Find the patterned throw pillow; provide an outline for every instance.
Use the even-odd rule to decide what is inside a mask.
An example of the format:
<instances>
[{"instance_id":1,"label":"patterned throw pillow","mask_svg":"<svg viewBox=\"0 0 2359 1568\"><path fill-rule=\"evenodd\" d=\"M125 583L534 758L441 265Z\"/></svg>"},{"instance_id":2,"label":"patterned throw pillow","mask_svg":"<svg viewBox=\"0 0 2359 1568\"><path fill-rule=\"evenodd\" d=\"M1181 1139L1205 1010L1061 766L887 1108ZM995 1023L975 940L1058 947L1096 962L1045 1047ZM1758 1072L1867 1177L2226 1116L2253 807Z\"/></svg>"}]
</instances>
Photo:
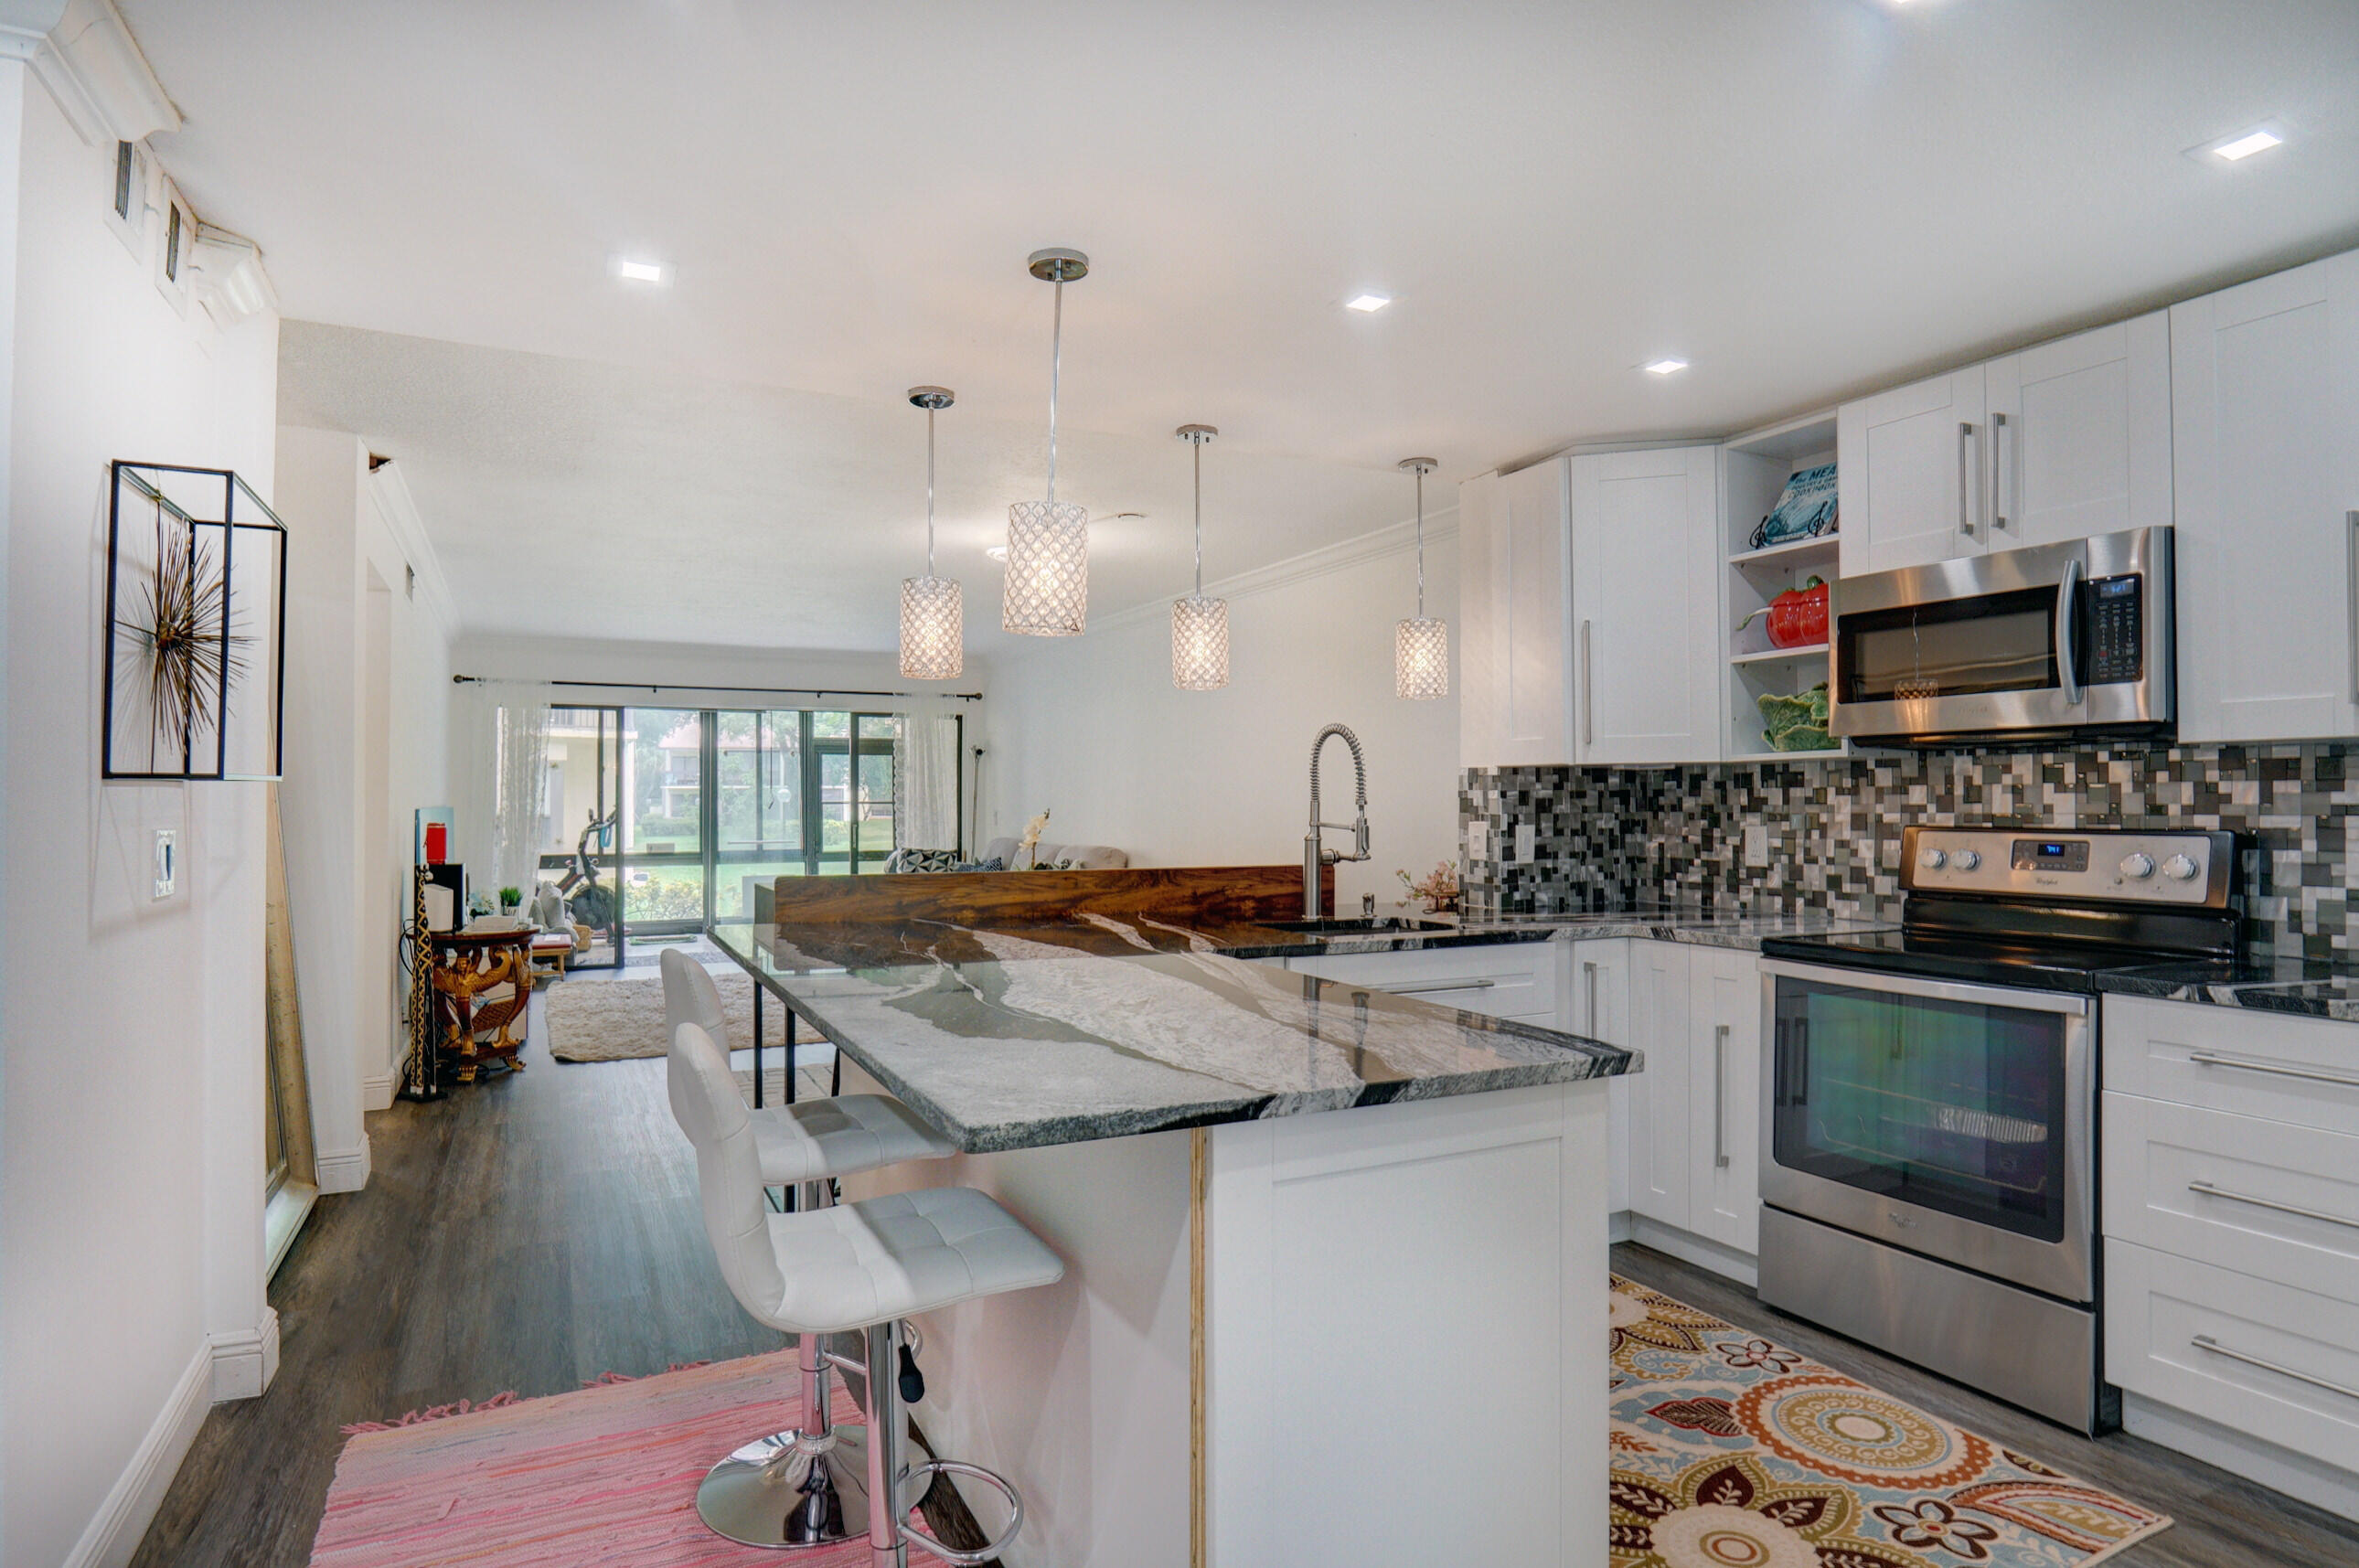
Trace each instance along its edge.
<instances>
[{"instance_id":1,"label":"patterned throw pillow","mask_svg":"<svg viewBox=\"0 0 2359 1568\"><path fill-rule=\"evenodd\" d=\"M943 873L961 868L956 850L903 847L894 851L887 860L885 868L888 874L920 873Z\"/></svg>"},{"instance_id":2,"label":"patterned throw pillow","mask_svg":"<svg viewBox=\"0 0 2359 1568\"><path fill-rule=\"evenodd\" d=\"M1007 869L1004 856L994 855L979 861L960 863L951 869L964 873L989 872L1000 872Z\"/></svg>"}]
</instances>

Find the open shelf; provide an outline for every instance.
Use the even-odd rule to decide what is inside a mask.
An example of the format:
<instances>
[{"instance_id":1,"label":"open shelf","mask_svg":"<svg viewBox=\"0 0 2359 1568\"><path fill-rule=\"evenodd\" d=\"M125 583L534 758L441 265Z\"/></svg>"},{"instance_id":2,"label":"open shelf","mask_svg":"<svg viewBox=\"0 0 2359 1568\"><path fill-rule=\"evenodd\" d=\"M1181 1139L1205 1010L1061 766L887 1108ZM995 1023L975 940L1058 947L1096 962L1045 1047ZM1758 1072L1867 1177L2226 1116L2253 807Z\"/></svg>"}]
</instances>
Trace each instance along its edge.
<instances>
[{"instance_id":1,"label":"open shelf","mask_svg":"<svg viewBox=\"0 0 2359 1568\"><path fill-rule=\"evenodd\" d=\"M1728 557L1730 565L1739 567L1773 567L1781 569L1815 563L1820 561L1832 562L1840 551L1840 533L1829 533L1818 537L1788 541L1757 550L1742 551Z\"/></svg>"},{"instance_id":2,"label":"open shelf","mask_svg":"<svg viewBox=\"0 0 2359 1568\"><path fill-rule=\"evenodd\" d=\"M1823 641L1814 644L1733 654L1728 661L1734 666L1753 665L1826 658L1829 645Z\"/></svg>"},{"instance_id":3,"label":"open shelf","mask_svg":"<svg viewBox=\"0 0 2359 1568\"><path fill-rule=\"evenodd\" d=\"M1749 764L1838 759L1851 755L1843 746L1829 749L1793 751L1767 751L1731 757L1725 760L1733 763Z\"/></svg>"}]
</instances>

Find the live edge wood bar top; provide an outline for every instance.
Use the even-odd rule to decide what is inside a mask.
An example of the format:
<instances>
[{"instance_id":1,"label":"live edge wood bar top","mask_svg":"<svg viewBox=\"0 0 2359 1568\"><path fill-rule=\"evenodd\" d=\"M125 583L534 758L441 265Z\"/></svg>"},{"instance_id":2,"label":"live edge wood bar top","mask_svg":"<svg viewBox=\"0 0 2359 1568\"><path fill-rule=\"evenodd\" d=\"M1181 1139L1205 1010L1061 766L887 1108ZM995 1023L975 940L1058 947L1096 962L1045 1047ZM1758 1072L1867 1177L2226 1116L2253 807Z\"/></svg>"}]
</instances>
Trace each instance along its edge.
<instances>
[{"instance_id":1,"label":"live edge wood bar top","mask_svg":"<svg viewBox=\"0 0 2359 1568\"><path fill-rule=\"evenodd\" d=\"M781 878L751 921L715 923L711 939L871 1075L968 1152L985 1152L1614 1075L1636 1069L1636 1053L1582 1038L1288 971L1242 955L1316 951L1298 934L1254 923L1300 917L1301 873L1299 866Z\"/></svg>"}]
</instances>

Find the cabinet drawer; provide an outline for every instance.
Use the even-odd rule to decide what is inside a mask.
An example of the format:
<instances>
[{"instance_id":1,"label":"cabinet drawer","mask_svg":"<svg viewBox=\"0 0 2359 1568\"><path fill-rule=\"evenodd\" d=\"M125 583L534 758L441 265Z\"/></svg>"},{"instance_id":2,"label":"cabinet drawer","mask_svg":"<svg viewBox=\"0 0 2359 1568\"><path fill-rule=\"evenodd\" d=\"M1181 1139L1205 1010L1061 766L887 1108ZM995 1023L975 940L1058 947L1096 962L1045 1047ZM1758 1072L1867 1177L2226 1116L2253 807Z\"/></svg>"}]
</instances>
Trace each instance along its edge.
<instances>
[{"instance_id":1,"label":"cabinet drawer","mask_svg":"<svg viewBox=\"0 0 2359 1568\"><path fill-rule=\"evenodd\" d=\"M2359 1138L2108 1092L2103 1095L2104 1231L2111 1237L2359 1304Z\"/></svg>"},{"instance_id":2,"label":"cabinet drawer","mask_svg":"<svg viewBox=\"0 0 2359 1568\"><path fill-rule=\"evenodd\" d=\"M1518 943L1300 958L1288 961L1290 969L1335 981L1412 996L1441 1006L1505 1018L1532 1018L1553 1026L1558 999L1557 972L1560 944L1541 941Z\"/></svg>"},{"instance_id":3,"label":"cabinet drawer","mask_svg":"<svg viewBox=\"0 0 2359 1568\"><path fill-rule=\"evenodd\" d=\"M2359 1470L2359 1306L2108 1238L2105 1326L2107 1379L2124 1388L2344 1469Z\"/></svg>"},{"instance_id":4,"label":"cabinet drawer","mask_svg":"<svg viewBox=\"0 0 2359 1568\"><path fill-rule=\"evenodd\" d=\"M2111 1091L2359 1137L2359 1025L2238 1007L2108 996L2104 1002L2104 1087Z\"/></svg>"}]
</instances>

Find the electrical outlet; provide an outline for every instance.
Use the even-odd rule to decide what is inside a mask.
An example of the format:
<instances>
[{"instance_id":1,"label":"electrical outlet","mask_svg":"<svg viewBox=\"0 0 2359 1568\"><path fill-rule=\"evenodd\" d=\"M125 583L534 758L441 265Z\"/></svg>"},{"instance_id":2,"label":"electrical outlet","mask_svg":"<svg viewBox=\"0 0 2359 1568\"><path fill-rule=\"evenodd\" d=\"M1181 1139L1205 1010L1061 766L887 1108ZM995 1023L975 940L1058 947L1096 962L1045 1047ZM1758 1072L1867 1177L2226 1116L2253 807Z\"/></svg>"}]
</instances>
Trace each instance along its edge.
<instances>
[{"instance_id":1,"label":"electrical outlet","mask_svg":"<svg viewBox=\"0 0 2359 1568\"><path fill-rule=\"evenodd\" d=\"M1767 823L1763 822L1752 822L1745 825L1744 834L1744 850L1746 866L1764 869L1769 866L1769 835Z\"/></svg>"},{"instance_id":2,"label":"electrical outlet","mask_svg":"<svg viewBox=\"0 0 2359 1568\"><path fill-rule=\"evenodd\" d=\"M1479 819L1469 822L1467 828L1467 851L1470 860L1487 860L1489 837L1487 822Z\"/></svg>"},{"instance_id":3,"label":"electrical outlet","mask_svg":"<svg viewBox=\"0 0 2359 1568\"><path fill-rule=\"evenodd\" d=\"M153 885L152 899L161 900L172 897L176 891L177 878L177 829L156 829L154 833Z\"/></svg>"},{"instance_id":4,"label":"electrical outlet","mask_svg":"<svg viewBox=\"0 0 2359 1568\"><path fill-rule=\"evenodd\" d=\"M1528 822L1518 822L1515 831L1515 858L1519 863L1528 864L1534 857L1536 834L1534 825Z\"/></svg>"}]
</instances>

